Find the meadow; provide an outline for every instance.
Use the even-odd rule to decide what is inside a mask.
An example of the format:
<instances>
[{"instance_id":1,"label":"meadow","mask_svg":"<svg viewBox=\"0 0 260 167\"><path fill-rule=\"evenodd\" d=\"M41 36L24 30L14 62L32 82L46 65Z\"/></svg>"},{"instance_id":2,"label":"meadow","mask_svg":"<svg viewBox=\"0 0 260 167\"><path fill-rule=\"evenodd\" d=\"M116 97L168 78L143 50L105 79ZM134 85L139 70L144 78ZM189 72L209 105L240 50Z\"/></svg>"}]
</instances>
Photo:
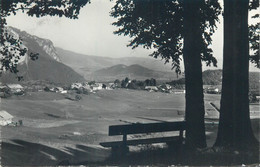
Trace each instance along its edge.
<instances>
[{"instance_id":1,"label":"meadow","mask_svg":"<svg viewBox=\"0 0 260 167\"><path fill-rule=\"evenodd\" d=\"M185 94L170 94L158 92L152 92L122 89L117 89L113 90L103 90L87 95L81 95L82 99L78 101L73 101L66 99L66 95L57 93L47 92L28 92L23 96L13 96L6 99L2 99L1 110L5 110L14 116L14 121L23 120L23 126L9 126L1 127L2 148L1 152L2 164L10 166L17 165L54 165L67 163L72 164L77 164L81 162L88 162L92 163L104 160L110 155L110 150L104 148L99 145L100 142L115 140L116 139L121 140L121 137L108 137L108 126L113 125L129 123L143 123L163 121L171 121L184 120L185 102ZM212 102L219 108L220 95L213 95L205 94L205 105L207 128L206 130L208 146L213 146L216 136L217 124L210 124L217 121L218 113L216 109L209 104ZM259 126L254 126L254 131L259 132Z\"/></svg>"}]
</instances>

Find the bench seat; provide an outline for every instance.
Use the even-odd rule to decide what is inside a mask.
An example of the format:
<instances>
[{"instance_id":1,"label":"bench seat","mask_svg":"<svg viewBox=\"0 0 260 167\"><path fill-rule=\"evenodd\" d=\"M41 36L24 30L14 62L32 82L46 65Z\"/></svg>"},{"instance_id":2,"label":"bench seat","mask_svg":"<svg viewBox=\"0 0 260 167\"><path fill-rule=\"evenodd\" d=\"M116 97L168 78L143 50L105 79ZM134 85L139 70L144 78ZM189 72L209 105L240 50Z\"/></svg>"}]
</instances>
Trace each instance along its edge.
<instances>
[{"instance_id":1,"label":"bench seat","mask_svg":"<svg viewBox=\"0 0 260 167\"><path fill-rule=\"evenodd\" d=\"M182 138L179 136L172 136L174 137L170 136L172 137L165 137L153 138L141 139L127 140L125 144L123 141L119 141L107 142L100 143L101 146L106 147L112 147L123 146L124 144L129 146L133 146L141 144L145 144L158 143L166 143L173 142L182 141Z\"/></svg>"},{"instance_id":2,"label":"bench seat","mask_svg":"<svg viewBox=\"0 0 260 167\"><path fill-rule=\"evenodd\" d=\"M115 125L109 126L109 130L108 134L109 136L113 136L122 135L124 140L120 141L104 142L100 143L101 146L106 147L111 147L112 149L112 155L116 156L119 155L126 155L126 154L129 150L129 146L134 146L142 144L144 144L165 143L171 147L175 147L175 144L181 146L183 141L184 141L183 134L183 130L184 132L186 128L185 125L185 121L181 121L177 122L167 122L145 123L143 124L139 123L133 124L119 125ZM162 137L146 138L139 138L127 140L127 135L140 134L160 133L165 132L170 132L173 131L179 131L179 135L177 136Z\"/></svg>"}]
</instances>

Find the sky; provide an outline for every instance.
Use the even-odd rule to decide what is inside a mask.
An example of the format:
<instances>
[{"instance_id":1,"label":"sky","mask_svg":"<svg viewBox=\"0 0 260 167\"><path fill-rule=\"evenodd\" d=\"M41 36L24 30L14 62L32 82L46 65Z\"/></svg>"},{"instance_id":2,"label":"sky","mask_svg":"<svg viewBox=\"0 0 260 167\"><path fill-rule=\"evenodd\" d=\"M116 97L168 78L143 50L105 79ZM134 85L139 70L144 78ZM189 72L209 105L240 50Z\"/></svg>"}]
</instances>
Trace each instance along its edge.
<instances>
[{"instance_id":1,"label":"sky","mask_svg":"<svg viewBox=\"0 0 260 167\"><path fill-rule=\"evenodd\" d=\"M8 17L7 20L8 25L24 30L31 34L36 35L40 37L49 39L53 42L55 46L59 47L79 53L90 55L110 57L114 57L147 56L151 52L144 49L140 48L133 50L129 47L126 47L130 39L127 37L114 35L113 32L117 28L111 24L116 20L109 16L109 13L113 5L113 3L107 0L92 0L92 2L81 9L79 19L74 20L63 17L52 17L48 16L40 18L32 17L28 17L27 15L20 12L17 15Z\"/></svg>"},{"instance_id":2,"label":"sky","mask_svg":"<svg viewBox=\"0 0 260 167\"><path fill-rule=\"evenodd\" d=\"M116 20L108 15L114 3L107 0L92 0L91 4L87 4L84 8L81 9L78 19L74 20L63 17L53 17L47 16L40 18L30 17L22 13L21 12L14 16L8 16L7 21L8 25L15 27L42 38L50 39L54 44L54 46L73 51L78 53L97 56L112 57L116 58L121 57L147 57L153 51L140 47L134 50L126 46L129 42L130 38L126 36L119 36L112 34L117 28L111 24ZM213 55L218 59L218 68L222 68L223 42L223 20L220 15L220 22L217 26L218 28L213 36L213 44L212 42Z\"/></svg>"}]
</instances>

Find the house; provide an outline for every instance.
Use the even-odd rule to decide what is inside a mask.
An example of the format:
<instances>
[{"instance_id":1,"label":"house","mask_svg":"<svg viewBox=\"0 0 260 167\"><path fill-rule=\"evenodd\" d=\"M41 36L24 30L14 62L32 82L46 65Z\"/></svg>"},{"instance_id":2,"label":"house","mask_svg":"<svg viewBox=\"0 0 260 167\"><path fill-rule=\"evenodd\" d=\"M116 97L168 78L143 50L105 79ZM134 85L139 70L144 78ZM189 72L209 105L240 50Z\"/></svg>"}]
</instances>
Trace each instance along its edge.
<instances>
[{"instance_id":1,"label":"house","mask_svg":"<svg viewBox=\"0 0 260 167\"><path fill-rule=\"evenodd\" d=\"M113 83L109 83L108 86L109 84L109 88L114 89L118 87L117 84Z\"/></svg>"},{"instance_id":2,"label":"house","mask_svg":"<svg viewBox=\"0 0 260 167\"><path fill-rule=\"evenodd\" d=\"M152 91L158 91L158 88L155 86L145 86L145 90Z\"/></svg>"},{"instance_id":3,"label":"house","mask_svg":"<svg viewBox=\"0 0 260 167\"><path fill-rule=\"evenodd\" d=\"M71 89L78 89L84 86L83 85L82 83L74 83L71 85Z\"/></svg>"},{"instance_id":4,"label":"house","mask_svg":"<svg viewBox=\"0 0 260 167\"><path fill-rule=\"evenodd\" d=\"M66 90L64 90L59 93L63 94L67 94L69 92Z\"/></svg>"},{"instance_id":5,"label":"house","mask_svg":"<svg viewBox=\"0 0 260 167\"><path fill-rule=\"evenodd\" d=\"M12 91L20 90L25 89L19 84L7 84L7 88L8 86L11 90Z\"/></svg>"},{"instance_id":6,"label":"house","mask_svg":"<svg viewBox=\"0 0 260 167\"><path fill-rule=\"evenodd\" d=\"M168 92L169 93L172 88L169 84L162 84L164 85L159 85L159 88L161 92Z\"/></svg>"},{"instance_id":7,"label":"house","mask_svg":"<svg viewBox=\"0 0 260 167\"><path fill-rule=\"evenodd\" d=\"M5 85L0 85L0 91L4 91L9 88Z\"/></svg>"},{"instance_id":8,"label":"house","mask_svg":"<svg viewBox=\"0 0 260 167\"><path fill-rule=\"evenodd\" d=\"M210 94L216 94L220 93L219 89L215 87L209 87L211 88L207 88L206 92Z\"/></svg>"},{"instance_id":9,"label":"house","mask_svg":"<svg viewBox=\"0 0 260 167\"><path fill-rule=\"evenodd\" d=\"M89 90L91 90L91 86L87 84L83 84L83 88Z\"/></svg>"},{"instance_id":10,"label":"house","mask_svg":"<svg viewBox=\"0 0 260 167\"><path fill-rule=\"evenodd\" d=\"M172 88L169 84L165 84L165 86L166 90L170 90Z\"/></svg>"},{"instance_id":11,"label":"house","mask_svg":"<svg viewBox=\"0 0 260 167\"><path fill-rule=\"evenodd\" d=\"M101 90L103 85L102 83L96 83L90 86L93 88L91 89L95 91L96 90Z\"/></svg>"},{"instance_id":12,"label":"house","mask_svg":"<svg viewBox=\"0 0 260 167\"><path fill-rule=\"evenodd\" d=\"M13 116L11 115L7 112L3 110L1 110L0 113L0 126L5 126L12 123Z\"/></svg>"},{"instance_id":13,"label":"house","mask_svg":"<svg viewBox=\"0 0 260 167\"><path fill-rule=\"evenodd\" d=\"M23 94L24 90L24 88L19 84L7 84L7 87L10 88L11 92L15 94Z\"/></svg>"},{"instance_id":14,"label":"house","mask_svg":"<svg viewBox=\"0 0 260 167\"><path fill-rule=\"evenodd\" d=\"M172 92L176 94L185 94L186 91L183 89L174 89Z\"/></svg>"},{"instance_id":15,"label":"house","mask_svg":"<svg viewBox=\"0 0 260 167\"><path fill-rule=\"evenodd\" d=\"M53 90L55 90L55 92L61 92L65 90L61 87L57 87Z\"/></svg>"}]
</instances>

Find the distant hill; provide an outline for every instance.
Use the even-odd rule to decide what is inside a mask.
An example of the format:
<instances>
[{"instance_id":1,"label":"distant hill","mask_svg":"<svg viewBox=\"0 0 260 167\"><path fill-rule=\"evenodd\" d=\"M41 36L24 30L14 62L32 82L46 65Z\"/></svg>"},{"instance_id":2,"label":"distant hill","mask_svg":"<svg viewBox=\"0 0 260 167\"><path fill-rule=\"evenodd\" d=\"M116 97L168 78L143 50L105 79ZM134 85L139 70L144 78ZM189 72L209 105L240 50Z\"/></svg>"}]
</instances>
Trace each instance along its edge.
<instances>
[{"instance_id":1,"label":"distant hill","mask_svg":"<svg viewBox=\"0 0 260 167\"><path fill-rule=\"evenodd\" d=\"M222 70L207 70L203 72L203 84L206 85L221 85L222 81ZM249 72L249 83L250 89L259 89L260 73L260 72Z\"/></svg>"},{"instance_id":2,"label":"distant hill","mask_svg":"<svg viewBox=\"0 0 260 167\"><path fill-rule=\"evenodd\" d=\"M77 73L70 67L61 63L61 61L56 52L56 50L51 41L47 39L43 39L36 36L31 35L24 31L20 31L20 30L9 26L9 30L12 34L17 35L22 39L24 45L28 50L28 54L22 58L21 62L19 62L18 68L19 72L18 75L22 75L25 81L36 80L44 80L49 81L55 83L70 83L78 81L84 81L83 77ZM7 72L0 76L1 82L8 83L13 83L18 82L14 74ZM28 55L31 53L39 53L39 57L38 60L34 61L31 60Z\"/></svg>"},{"instance_id":3,"label":"distant hill","mask_svg":"<svg viewBox=\"0 0 260 167\"><path fill-rule=\"evenodd\" d=\"M222 83L222 70L207 70L205 71L204 71L202 75L203 75L203 84L206 85L221 85ZM259 91L260 72L249 72L249 89L252 91ZM185 84L185 78L182 78L175 81L169 82L171 84Z\"/></svg>"},{"instance_id":4,"label":"distant hill","mask_svg":"<svg viewBox=\"0 0 260 167\"><path fill-rule=\"evenodd\" d=\"M167 80L171 79L172 80L177 79L177 78L176 74L172 71L173 72L165 72L152 70L137 64L135 64L128 66L121 64L119 64L117 65L99 70L96 71L92 73L91 77L94 81L95 80L112 81L116 79L123 79L127 77L131 79L144 80L149 78L153 78L159 80Z\"/></svg>"},{"instance_id":5,"label":"distant hill","mask_svg":"<svg viewBox=\"0 0 260 167\"><path fill-rule=\"evenodd\" d=\"M150 57L145 58L141 57L129 57L115 58L107 57L91 56L77 53L59 48L56 48L58 54L62 62L67 65L71 67L80 74L84 76L86 80L91 80L91 77L93 77L92 73L98 70L99 70L110 67L120 64L128 66L135 65L139 65L146 68L151 69L156 71L169 72L173 73L175 75L173 70L171 70L171 63L165 64L164 65L164 61L160 59L157 59Z\"/></svg>"},{"instance_id":6,"label":"distant hill","mask_svg":"<svg viewBox=\"0 0 260 167\"><path fill-rule=\"evenodd\" d=\"M205 71L204 71L202 75L203 75L203 84L206 85L220 85L222 82L222 70L207 70Z\"/></svg>"}]
</instances>

